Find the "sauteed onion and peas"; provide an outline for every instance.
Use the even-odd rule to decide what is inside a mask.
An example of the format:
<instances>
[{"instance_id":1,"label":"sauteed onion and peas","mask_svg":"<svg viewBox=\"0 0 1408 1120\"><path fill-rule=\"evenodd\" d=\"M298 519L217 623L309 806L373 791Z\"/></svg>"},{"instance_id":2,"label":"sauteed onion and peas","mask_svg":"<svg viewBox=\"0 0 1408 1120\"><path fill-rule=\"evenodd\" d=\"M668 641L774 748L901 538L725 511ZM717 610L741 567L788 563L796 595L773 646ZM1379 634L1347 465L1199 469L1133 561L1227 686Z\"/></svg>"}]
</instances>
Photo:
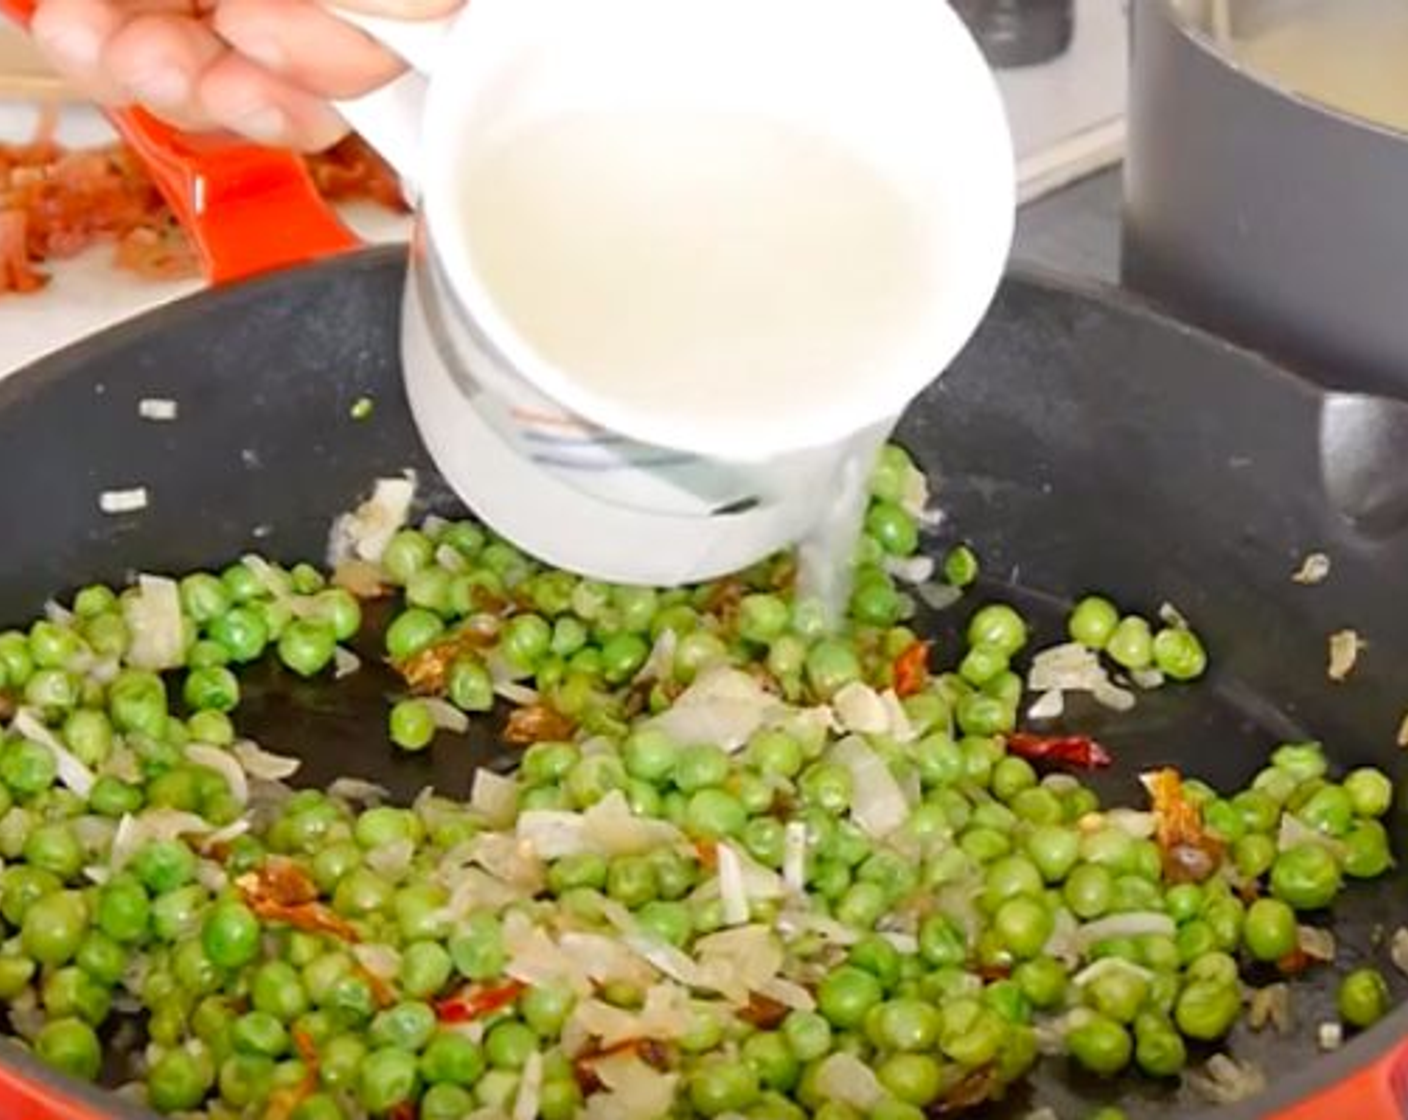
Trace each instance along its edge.
<instances>
[{"instance_id":1,"label":"sauteed onion and peas","mask_svg":"<svg viewBox=\"0 0 1408 1120\"><path fill-rule=\"evenodd\" d=\"M963 649L935 648L907 626L915 600L951 601L976 581L977 558L960 545L935 567L918 555L926 488L908 455L888 447L876 468L848 619L839 632L793 593L794 559L785 555L707 587L667 591L605 586L542 567L469 521L405 526L410 483L390 482L339 527L333 572L246 557L223 571L86 588L27 629L0 634L0 919L0 991L14 1035L57 1070L110 1084L161 1113L299 1120L377 1117L643 1120L725 1116L764 1120L920 1120L998 1099L1044 1055L1062 1055L1099 1076L1189 1077L1245 1012L1248 976L1328 967L1334 938L1303 919L1330 907L1344 884L1388 871L1390 780L1370 768L1335 777L1317 744L1281 745L1247 789L1223 793L1169 768L1144 775L1147 805L1106 807L1076 775L1111 761L1095 740L1017 729L1057 714L1075 691L1126 708L1141 688L1182 686L1203 674L1208 658L1188 622L1168 608L1157 625L1091 596L1068 616L1069 643L1027 657L1028 626L1012 606L986 601L972 615ZM265 752L238 732L242 667L269 657L300 678L349 674L366 599L396 596L384 650L406 688L389 712L389 749L418 750L500 705L510 708L502 736L522 754L513 773L477 772L468 802L427 791L404 807L364 780L293 790L297 760ZM1344 979L1339 1008L1349 1028L1367 1027L1388 1010L1384 978L1363 968ZM1254 992L1250 1014L1269 1030L1285 1007L1262 998Z\"/></svg>"}]
</instances>

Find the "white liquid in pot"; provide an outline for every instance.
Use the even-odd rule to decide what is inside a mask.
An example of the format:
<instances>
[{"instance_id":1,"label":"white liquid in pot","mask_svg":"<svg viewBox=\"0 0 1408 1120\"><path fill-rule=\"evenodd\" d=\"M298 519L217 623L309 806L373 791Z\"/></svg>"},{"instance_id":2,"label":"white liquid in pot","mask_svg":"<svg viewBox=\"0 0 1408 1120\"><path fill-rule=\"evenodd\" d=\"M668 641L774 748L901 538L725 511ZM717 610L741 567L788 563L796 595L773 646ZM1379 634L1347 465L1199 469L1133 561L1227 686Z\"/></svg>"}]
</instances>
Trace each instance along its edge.
<instances>
[{"instance_id":1,"label":"white liquid in pot","mask_svg":"<svg viewBox=\"0 0 1408 1120\"><path fill-rule=\"evenodd\" d=\"M1408 0L1326 0L1262 31L1233 39L1229 53L1251 70L1291 90L1332 107L1376 123L1408 131Z\"/></svg>"},{"instance_id":2,"label":"white liquid in pot","mask_svg":"<svg viewBox=\"0 0 1408 1120\"><path fill-rule=\"evenodd\" d=\"M916 334L938 298L930 231L917 207L867 164L834 144L770 122L742 117L578 115L527 128L493 149L471 155L463 180L470 250L488 294L509 324L538 355L598 393L648 416L794 415L810 401L865 401L867 372L912 359Z\"/></svg>"}]
</instances>

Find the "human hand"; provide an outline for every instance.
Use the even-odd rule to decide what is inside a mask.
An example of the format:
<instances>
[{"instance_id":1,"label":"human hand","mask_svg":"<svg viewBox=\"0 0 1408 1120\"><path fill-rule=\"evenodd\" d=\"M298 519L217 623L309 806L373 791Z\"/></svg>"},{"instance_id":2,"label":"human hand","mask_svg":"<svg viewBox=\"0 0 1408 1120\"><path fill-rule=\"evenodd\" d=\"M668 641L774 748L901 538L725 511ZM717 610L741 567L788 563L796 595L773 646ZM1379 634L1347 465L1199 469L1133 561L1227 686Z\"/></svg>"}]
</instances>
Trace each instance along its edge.
<instances>
[{"instance_id":1,"label":"human hand","mask_svg":"<svg viewBox=\"0 0 1408 1120\"><path fill-rule=\"evenodd\" d=\"M38 44L61 74L88 95L107 105L139 104L180 127L194 131L226 129L266 144L316 150L332 144L348 130L329 101L358 96L396 77L404 64L360 30L333 15L314 0L40 0L30 28ZM457 8L463 0L337 0L349 10L409 20L436 18Z\"/></svg>"}]
</instances>

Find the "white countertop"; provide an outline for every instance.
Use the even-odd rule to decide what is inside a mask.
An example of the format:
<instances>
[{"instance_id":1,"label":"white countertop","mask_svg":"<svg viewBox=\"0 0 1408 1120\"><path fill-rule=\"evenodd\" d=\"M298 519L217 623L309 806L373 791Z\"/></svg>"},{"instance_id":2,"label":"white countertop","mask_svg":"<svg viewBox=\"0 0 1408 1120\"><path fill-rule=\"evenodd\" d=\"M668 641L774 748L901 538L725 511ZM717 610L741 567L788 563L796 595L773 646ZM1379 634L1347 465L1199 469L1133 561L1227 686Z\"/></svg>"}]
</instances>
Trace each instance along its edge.
<instances>
[{"instance_id":1,"label":"white countertop","mask_svg":"<svg viewBox=\"0 0 1408 1120\"><path fill-rule=\"evenodd\" d=\"M1030 199L1117 160L1122 149L1126 51L1124 5L1110 0L1078 0L1076 36L1070 52L1052 64L999 74L1008 105L1021 173L1023 199ZM93 332L200 289L200 282L157 283L119 273L111 264L111 249L99 248L52 268L53 279L47 289L33 296L0 296L0 377ZM405 239L409 222L373 207L349 209L344 215L355 230L373 242ZM91 109L65 110L59 139L73 146L102 143L111 135L100 115ZM31 106L0 102L0 140L23 140L31 137L38 116Z\"/></svg>"}]
</instances>

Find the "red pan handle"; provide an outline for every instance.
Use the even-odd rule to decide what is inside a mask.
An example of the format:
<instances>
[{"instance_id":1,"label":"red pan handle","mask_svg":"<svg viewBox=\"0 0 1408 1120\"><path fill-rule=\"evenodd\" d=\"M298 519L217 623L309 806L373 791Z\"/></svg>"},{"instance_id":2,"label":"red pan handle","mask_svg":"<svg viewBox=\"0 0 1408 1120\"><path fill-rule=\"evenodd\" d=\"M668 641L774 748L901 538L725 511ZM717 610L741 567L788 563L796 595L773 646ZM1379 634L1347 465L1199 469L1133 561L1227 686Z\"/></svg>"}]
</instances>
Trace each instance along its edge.
<instances>
[{"instance_id":1,"label":"red pan handle","mask_svg":"<svg viewBox=\"0 0 1408 1120\"><path fill-rule=\"evenodd\" d=\"M1370 1063L1326 1088L1275 1114L1272 1120L1402 1120L1408 1113L1408 1041L1402 1041Z\"/></svg>"},{"instance_id":2,"label":"red pan handle","mask_svg":"<svg viewBox=\"0 0 1408 1120\"><path fill-rule=\"evenodd\" d=\"M227 281L343 252L361 243L320 197L302 160L295 154L221 136L196 136L179 133L137 107L107 110L111 122L144 163L156 185L195 244L207 278L213 282ZM25 26L33 13L36 0L0 0L0 12Z\"/></svg>"},{"instance_id":3,"label":"red pan handle","mask_svg":"<svg viewBox=\"0 0 1408 1120\"><path fill-rule=\"evenodd\" d=\"M0 1059L0 1113L9 1120L109 1120L108 1113L75 1096L67 1095L57 1090L43 1079L27 1077L10 1063Z\"/></svg>"}]
</instances>

